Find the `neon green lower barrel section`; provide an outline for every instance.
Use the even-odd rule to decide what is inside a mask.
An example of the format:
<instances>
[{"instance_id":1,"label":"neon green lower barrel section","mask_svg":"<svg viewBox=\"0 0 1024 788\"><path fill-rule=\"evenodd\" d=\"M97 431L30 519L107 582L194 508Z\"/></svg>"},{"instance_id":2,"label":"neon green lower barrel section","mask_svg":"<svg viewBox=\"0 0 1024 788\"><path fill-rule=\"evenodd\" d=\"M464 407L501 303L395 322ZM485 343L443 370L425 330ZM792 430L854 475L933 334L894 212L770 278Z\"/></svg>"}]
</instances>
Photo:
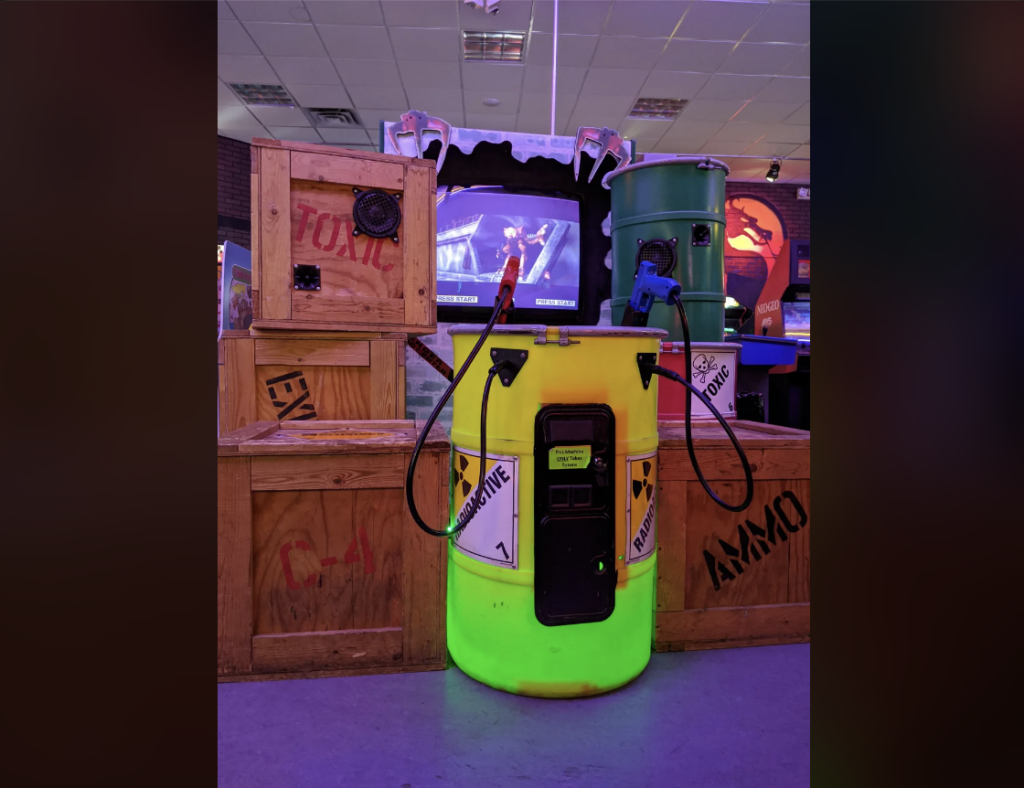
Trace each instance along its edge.
<instances>
[{"instance_id":1,"label":"neon green lower barrel section","mask_svg":"<svg viewBox=\"0 0 1024 788\"><path fill-rule=\"evenodd\" d=\"M578 697L606 692L628 683L645 669L651 653L656 578L653 518L654 503L642 494L628 504L630 487L656 489L657 413L657 375L645 390L637 363L637 353L657 353L664 330L588 327L496 326L454 394L453 442L453 524L465 499L462 485L476 484L479 466L463 468L461 450L478 453L482 392L495 348L528 353L526 362L508 388L495 381L490 391L486 455L511 458L505 478L515 477L516 536L503 536L498 558L516 562L515 569L476 559L453 539L448 552L447 644L455 665L475 679L506 692L542 697ZM550 404L607 404L615 415L614 524L617 580L612 614L603 621L546 627L535 614L534 493L534 435L538 411ZM453 326L451 330L457 369L480 337L481 326ZM632 560L627 536L636 537L635 525L646 509L651 536L643 559ZM496 496L487 506L501 507Z\"/></svg>"}]
</instances>

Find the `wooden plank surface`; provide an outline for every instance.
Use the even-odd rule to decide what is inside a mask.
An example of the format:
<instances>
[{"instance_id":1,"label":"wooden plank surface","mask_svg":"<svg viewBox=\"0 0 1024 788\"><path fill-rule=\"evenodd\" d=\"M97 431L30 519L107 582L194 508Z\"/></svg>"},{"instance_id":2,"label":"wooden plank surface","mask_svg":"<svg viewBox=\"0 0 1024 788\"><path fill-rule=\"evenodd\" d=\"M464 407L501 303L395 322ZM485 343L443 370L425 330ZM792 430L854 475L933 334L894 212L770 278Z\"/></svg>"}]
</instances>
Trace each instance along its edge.
<instances>
[{"instance_id":1,"label":"wooden plank surface","mask_svg":"<svg viewBox=\"0 0 1024 788\"><path fill-rule=\"evenodd\" d=\"M284 339L295 340L334 341L339 339L338 332L333 330L307 331L284 330L280 329L265 330L250 328L249 334L252 338L280 340ZM383 335L379 332L344 332L343 340L381 339Z\"/></svg>"},{"instance_id":2,"label":"wooden plank surface","mask_svg":"<svg viewBox=\"0 0 1024 788\"><path fill-rule=\"evenodd\" d=\"M358 629L376 627L401 627L403 623L403 603L414 606L421 604L421 600L404 595L402 582L404 559L403 531L405 502L402 489L373 490L359 489L354 491L353 518L357 526L362 572L354 568L352 614L354 627Z\"/></svg>"},{"instance_id":3,"label":"wooden plank surface","mask_svg":"<svg viewBox=\"0 0 1024 788\"><path fill-rule=\"evenodd\" d=\"M269 436L276 432L279 428L279 424L269 421L257 421L222 436L218 439L218 455L238 455L238 446L245 441L254 440Z\"/></svg>"},{"instance_id":4,"label":"wooden plank surface","mask_svg":"<svg viewBox=\"0 0 1024 788\"><path fill-rule=\"evenodd\" d=\"M357 668L325 670L278 672L268 673L256 673L241 675L218 676L218 683L239 683L259 681L291 680L347 677L369 675L400 674L430 671L445 670L448 666L446 661L413 665L395 664Z\"/></svg>"},{"instance_id":5,"label":"wooden plank surface","mask_svg":"<svg viewBox=\"0 0 1024 788\"><path fill-rule=\"evenodd\" d=\"M252 640L253 668L257 671L302 671L320 669L339 669L395 663L400 665L402 658L402 634L399 628L381 628L377 629L256 636Z\"/></svg>"},{"instance_id":6,"label":"wooden plank surface","mask_svg":"<svg viewBox=\"0 0 1024 788\"><path fill-rule=\"evenodd\" d=\"M262 149L260 167L260 200L259 243L261 258L259 270L262 278L259 283L262 301L261 317L265 319L286 320L291 317L292 299L291 224L290 195L290 159L287 150Z\"/></svg>"},{"instance_id":7,"label":"wooden plank surface","mask_svg":"<svg viewBox=\"0 0 1024 788\"><path fill-rule=\"evenodd\" d=\"M252 458L252 490L374 489L387 488L404 488L404 463L401 454L392 454L348 456L336 456L256 457Z\"/></svg>"},{"instance_id":8,"label":"wooden plank surface","mask_svg":"<svg viewBox=\"0 0 1024 788\"><path fill-rule=\"evenodd\" d=\"M379 298L348 295L336 296L326 294L295 291L292 303L292 314L299 320L321 320L340 323L355 322L376 326L385 325L400 325L405 317L405 300L398 298Z\"/></svg>"},{"instance_id":9,"label":"wooden plank surface","mask_svg":"<svg viewBox=\"0 0 1024 788\"><path fill-rule=\"evenodd\" d=\"M808 521L807 526L801 528L800 532L792 535L789 542L790 550L789 598L790 603L801 602L810 602L810 530ZM790 488L801 503L809 519L811 514L810 480L794 483Z\"/></svg>"},{"instance_id":10,"label":"wooden plank surface","mask_svg":"<svg viewBox=\"0 0 1024 788\"><path fill-rule=\"evenodd\" d=\"M257 420L257 400L254 377L254 341L250 339L223 339L224 345L223 386L220 392L224 417L221 421L221 434L224 435Z\"/></svg>"},{"instance_id":11,"label":"wooden plank surface","mask_svg":"<svg viewBox=\"0 0 1024 788\"><path fill-rule=\"evenodd\" d=\"M782 638L806 640L810 637L810 603L798 604L787 604L661 612L656 613L656 639L659 644L670 643L685 644L686 648L702 646L706 648L716 643L726 645L731 642L753 645L759 640Z\"/></svg>"},{"instance_id":12,"label":"wooden plank surface","mask_svg":"<svg viewBox=\"0 0 1024 788\"><path fill-rule=\"evenodd\" d=\"M382 420L346 420L342 423L327 420L307 424L288 422L281 423L280 427L284 430L300 430L304 431L319 430L333 430L341 428L362 429L393 429L400 430L421 429L422 425L411 419L386 419Z\"/></svg>"},{"instance_id":13,"label":"wooden plank surface","mask_svg":"<svg viewBox=\"0 0 1024 788\"><path fill-rule=\"evenodd\" d=\"M422 531L412 519L407 507L403 507L403 523L402 532L404 541L403 596L405 600L415 600L415 604L406 603L403 627L404 655L406 664L434 661L443 658L446 649L445 630L445 602L448 540L434 537ZM449 458L447 454L435 453L430 455L421 454L418 460L414 482L414 492L418 511L426 523L434 529L447 527L449 512Z\"/></svg>"},{"instance_id":14,"label":"wooden plank surface","mask_svg":"<svg viewBox=\"0 0 1024 788\"><path fill-rule=\"evenodd\" d=\"M409 325L430 325L436 322L436 311L431 312L432 280L436 274L433 267L436 247L435 235L430 232L432 212L436 213L435 200L430 191L430 171L420 168L408 170L404 206L403 224L405 229L404 238L404 322Z\"/></svg>"},{"instance_id":15,"label":"wooden plank surface","mask_svg":"<svg viewBox=\"0 0 1024 788\"><path fill-rule=\"evenodd\" d=\"M257 417L262 420L279 420L283 423L299 419L298 424L310 424L312 420L331 420L364 419L371 417L370 370L368 366L329 366L281 365L281 366L256 366ZM300 374L286 381L281 380L296 373ZM284 384L292 385L291 391L287 391ZM311 409L304 406L312 405Z\"/></svg>"},{"instance_id":16,"label":"wooden plank surface","mask_svg":"<svg viewBox=\"0 0 1024 788\"><path fill-rule=\"evenodd\" d=\"M658 611L684 610L686 567L686 497L689 489L687 484L680 482L667 482L662 478L659 464L657 499L657 542L658 546L656 607Z\"/></svg>"},{"instance_id":17,"label":"wooden plank surface","mask_svg":"<svg viewBox=\"0 0 1024 788\"><path fill-rule=\"evenodd\" d=\"M351 423L334 422L335 430L282 430L269 438L250 441L240 444L238 448L240 453L250 455L290 455L363 454L375 454L411 451L418 439L418 430L411 429L382 428L378 430L363 428L354 428ZM435 424L423 445L423 452L450 452L450 443L443 429ZM309 438L301 437L305 432Z\"/></svg>"},{"instance_id":18,"label":"wooden plank surface","mask_svg":"<svg viewBox=\"0 0 1024 788\"><path fill-rule=\"evenodd\" d=\"M333 341L315 340L278 340L261 338L255 340L255 364L260 365L290 365L305 364L313 366L370 366L370 343L366 341L346 341L342 337Z\"/></svg>"},{"instance_id":19,"label":"wooden plank surface","mask_svg":"<svg viewBox=\"0 0 1024 788\"><path fill-rule=\"evenodd\" d=\"M761 449L770 447L810 449L810 433L801 431L783 434L768 432L761 428L765 426L742 421L738 421L730 425L742 446ZM732 447L731 442L723 429L716 423L694 423L691 431L695 444L701 448ZM684 422L659 422L659 449L686 449L685 431Z\"/></svg>"},{"instance_id":20,"label":"wooden plank surface","mask_svg":"<svg viewBox=\"0 0 1024 788\"><path fill-rule=\"evenodd\" d=\"M308 331L355 332L371 332L384 333L393 332L419 336L437 333L436 325L432 326L408 326L404 324L378 324L374 323L307 319L297 320L254 320L251 327L256 330L270 330L283 329Z\"/></svg>"},{"instance_id":21,"label":"wooden plank surface","mask_svg":"<svg viewBox=\"0 0 1024 788\"><path fill-rule=\"evenodd\" d=\"M255 146L305 152L387 163L396 163L404 166L436 168L436 162L429 159L421 159L394 154L385 154L362 150L341 149L327 145L260 138L253 138L251 145Z\"/></svg>"},{"instance_id":22,"label":"wooden plank surface","mask_svg":"<svg viewBox=\"0 0 1024 788\"><path fill-rule=\"evenodd\" d=\"M252 668L251 642L253 631L251 560L252 550L252 526L250 500L250 460L246 458L218 458L217 584L218 614L218 674L249 672Z\"/></svg>"},{"instance_id":23,"label":"wooden plank surface","mask_svg":"<svg viewBox=\"0 0 1024 788\"><path fill-rule=\"evenodd\" d=\"M296 150L291 152L292 179L389 190L405 190L405 167L403 162L347 155L349 151L342 155L337 149L329 149L314 152ZM417 173L426 168L416 168Z\"/></svg>"},{"instance_id":24,"label":"wooden plank surface","mask_svg":"<svg viewBox=\"0 0 1024 788\"><path fill-rule=\"evenodd\" d=\"M755 480L781 479L805 479L810 477L810 448L755 448L756 444L747 444L744 449ZM695 449L695 455L706 480L744 479L742 465L738 455L730 445L729 448ZM684 445L684 449L659 447L659 478L667 481L696 480L697 476Z\"/></svg>"},{"instance_id":25,"label":"wooden plank surface","mask_svg":"<svg viewBox=\"0 0 1024 788\"><path fill-rule=\"evenodd\" d=\"M404 415L404 410L400 413L398 409L398 370L397 343L389 340L380 340L369 343L370 368L370 418L385 419Z\"/></svg>"}]
</instances>

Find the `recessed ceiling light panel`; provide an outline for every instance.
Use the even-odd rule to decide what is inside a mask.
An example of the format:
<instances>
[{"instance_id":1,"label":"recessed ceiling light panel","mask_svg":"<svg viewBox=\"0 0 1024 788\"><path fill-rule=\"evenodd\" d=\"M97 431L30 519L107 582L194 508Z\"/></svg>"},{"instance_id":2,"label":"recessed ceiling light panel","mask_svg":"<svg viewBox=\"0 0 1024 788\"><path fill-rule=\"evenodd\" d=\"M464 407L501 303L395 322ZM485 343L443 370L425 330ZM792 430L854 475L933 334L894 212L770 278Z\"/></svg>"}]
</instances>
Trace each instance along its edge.
<instances>
[{"instance_id":1,"label":"recessed ceiling light panel","mask_svg":"<svg viewBox=\"0 0 1024 788\"><path fill-rule=\"evenodd\" d=\"M517 32L467 32L462 32L463 50L463 58L467 61L483 61L522 62L525 37L525 33Z\"/></svg>"},{"instance_id":2,"label":"recessed ceiling light panel","mask_svg":"<svg viewBox=\"0 0 1024 788\"><path fill-rule=\"evenodd\" d=\"M335 108L304 108L304 112L314 127L321 128L361 128L362 124L355 112L351 109Z\"/></svg>"},{"instance_id":3,"label":"recessed ceiling light panel","mask_svg":"<svg viewBox=\"0 0 1024 788\"><path fill-rule=\"evenodd\" d=\"M639 98L629 114L630 118L669 120L675 119L686 104L686 100L652 98Z\"/></svg>"},{"instance_id":4,"label":"recessed ceiling light panel","mask_svg":"<svg viewBox=\"0 0 1024 788\"><path fill-rule=\"evenodd\" d=\"M295 107L295 102L283 86L277 85L238 83L231 83L230 86L244 103L251 106Z\"/></svg>"}]
</instances>

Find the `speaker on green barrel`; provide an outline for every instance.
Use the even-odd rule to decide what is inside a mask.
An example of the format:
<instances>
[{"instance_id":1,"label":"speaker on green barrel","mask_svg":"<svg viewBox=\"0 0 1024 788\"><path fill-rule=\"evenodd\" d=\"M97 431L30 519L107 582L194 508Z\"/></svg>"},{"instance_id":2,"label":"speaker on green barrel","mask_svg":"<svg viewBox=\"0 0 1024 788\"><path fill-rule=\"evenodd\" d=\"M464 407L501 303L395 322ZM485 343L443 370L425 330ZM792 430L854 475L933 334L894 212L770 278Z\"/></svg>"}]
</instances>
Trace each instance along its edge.
<instances>
[{"instance_id":1,"label":"speaker on green barrel","mask_svg":"<svg viewBox=\"0 0 1024 788\"><path fill-rule=\"evenodd\" d=\"M705 157L680 157L638 163L610 173L605 179L611 190L612 291L612 320L619 326L630 296L640 262L649 261L655 263L659 275L672 277L680 282L692 342L722 342L724 338L724 304L725 184L728 166L723 162ZM668 330L670 341L683 341L680 317L675 307L659 301L652 309L647 326Z\"/></svg>"}]
</instances>

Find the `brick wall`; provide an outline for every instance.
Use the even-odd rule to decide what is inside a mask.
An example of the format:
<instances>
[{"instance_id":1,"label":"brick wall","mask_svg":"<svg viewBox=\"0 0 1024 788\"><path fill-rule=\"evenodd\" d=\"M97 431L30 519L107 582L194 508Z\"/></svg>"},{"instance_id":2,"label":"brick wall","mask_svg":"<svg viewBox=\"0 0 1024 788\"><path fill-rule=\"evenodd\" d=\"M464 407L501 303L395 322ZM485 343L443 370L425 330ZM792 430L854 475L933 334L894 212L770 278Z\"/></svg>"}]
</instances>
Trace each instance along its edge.
<instances>
[{"instance_id":1,"label":"brick wall","mask_svg":"<svg viewBox=\"0 0 1024 788\"><path fill-rule=\"evenodd\" d=\"M810 239L810 201L796 199L798 186L794 184L750 183L738 183L726 182L726 198L742 193L752 194L773 204L785 223L787 236L794 239Z\"/></svg>"}]
</instances>

